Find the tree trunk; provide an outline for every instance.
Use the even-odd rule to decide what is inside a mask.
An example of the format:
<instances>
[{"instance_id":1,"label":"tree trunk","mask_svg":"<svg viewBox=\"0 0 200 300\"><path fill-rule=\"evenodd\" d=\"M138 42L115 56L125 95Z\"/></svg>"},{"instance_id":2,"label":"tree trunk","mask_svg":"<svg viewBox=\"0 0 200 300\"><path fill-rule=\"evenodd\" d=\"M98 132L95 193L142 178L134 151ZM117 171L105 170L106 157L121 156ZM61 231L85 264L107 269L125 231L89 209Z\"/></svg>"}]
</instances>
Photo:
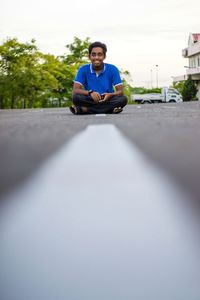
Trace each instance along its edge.
<instances>
[{"instance_id":1,"label":"tree trunk","mask_svg":"<svg viewBox=\"0 0 200 300\"><path fill-rule=\"evenodd\" d=\"M11 109L13 109L14 108L15 100L13 95L12 94L11 101Z\"/></svg>"},{"instance_id":2,"label":"tree trunk","mask_svg":"<svg viewBox=\"0 0 200 300\"><path fill-rule=\"evenodd\" d=\"M32 98L29 100L30 106L31 109L33 105L33 100Z\"/></svg>"},{"instance_id":3,"label":"tree trunk","mask_svg":"<svg viewBox=\"0 0 200 300\"><path fill-rule=\"evenodd\" d=\"M4 107L3 97L0 96L0 109L3 109Z\"/></svg>"},{"instance_id":4,"label":"tree trunk","mask_svg":"<svg viewBox=\"0 0 200 300\"><path fill-rule=\"evenodd\" d=\"M23 99L23 108L26 109L26 101L27 100Z\"/></svg>"}]
</instances>

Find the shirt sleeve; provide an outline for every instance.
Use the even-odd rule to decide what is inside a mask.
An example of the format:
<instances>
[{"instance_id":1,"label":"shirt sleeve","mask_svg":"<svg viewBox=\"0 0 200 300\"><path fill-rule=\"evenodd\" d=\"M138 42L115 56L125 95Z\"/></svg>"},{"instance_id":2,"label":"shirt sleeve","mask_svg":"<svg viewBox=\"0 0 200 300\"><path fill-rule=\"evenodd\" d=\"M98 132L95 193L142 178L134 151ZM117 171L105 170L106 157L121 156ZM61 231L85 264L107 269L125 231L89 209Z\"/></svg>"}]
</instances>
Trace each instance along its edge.
<instances>
[{"instance_id":1,"label":"shirt sleeve","mask_svg":"<svg viewBox=\"0 0 200 300\"><path fill-rule=\"evenodd\" d=\"M120 73L117 67L113 66L113 84L114 86L121 85L122 85L122 81L121 78Z\"/></svg>"},{"instance_id":2,"label":"shirt sleeve","mask_svg":"<svg viewBox=\"0 0 200 300\"><path fill-rule=\"evenodd\" d=\"M84 86L85 84L85 80L84 71L83 67L80 67L78 70L74 80L75 83L78 83Z\"/></svg>"}]
</instances>

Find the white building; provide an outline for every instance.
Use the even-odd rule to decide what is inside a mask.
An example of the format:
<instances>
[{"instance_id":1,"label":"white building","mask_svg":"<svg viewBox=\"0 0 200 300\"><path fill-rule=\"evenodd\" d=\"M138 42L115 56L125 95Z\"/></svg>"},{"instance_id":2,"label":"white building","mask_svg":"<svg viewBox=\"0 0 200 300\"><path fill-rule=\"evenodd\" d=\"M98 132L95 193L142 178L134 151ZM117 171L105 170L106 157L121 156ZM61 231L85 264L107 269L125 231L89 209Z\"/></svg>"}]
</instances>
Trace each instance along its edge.
<instances>
[{"instance_id":1,"label":"white building","mask_svg":"<svg viewBox=\"0 0 200 300\"><path fill-rule=\"evenodd\" d=\"M173 81L175 82L184 81L188 78L189 74L191 77L197 84L198 91L197 93L197 97L199 101L200 99L200 33L190 33L188 41L188 47L182 50L182 55L184 58L188 58L188 66L186 70L186 74L179 76L173 77Z\"/></svg>"}]
</instances>

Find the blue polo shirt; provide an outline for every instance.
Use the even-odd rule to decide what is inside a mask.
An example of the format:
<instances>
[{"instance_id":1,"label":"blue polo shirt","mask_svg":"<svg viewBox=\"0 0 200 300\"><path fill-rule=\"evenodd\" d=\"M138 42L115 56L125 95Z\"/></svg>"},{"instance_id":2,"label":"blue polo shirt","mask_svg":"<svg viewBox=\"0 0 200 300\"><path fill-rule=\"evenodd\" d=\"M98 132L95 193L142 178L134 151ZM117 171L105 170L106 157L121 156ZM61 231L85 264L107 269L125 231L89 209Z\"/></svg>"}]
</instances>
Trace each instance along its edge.
<instances>
[{"instance_id":1,"label":"blue polo shirt","mask_svg":"<svg viewBox=\"0 0 200 300\"><path fill-rule=\"evenodd\" d=\"M81 84L84 88L86 90L93 90L101 94L104 93L110 93L114 92L113 86L121 85L123 83L122 82L119 71L115 65L104 63L104 66L101 72L102 73L96 74L96 73L94 69L92 68L92 64L90 63L91 64L87 64L80 67L75 78L74 82Z\"/></svg>"}]
</instances>

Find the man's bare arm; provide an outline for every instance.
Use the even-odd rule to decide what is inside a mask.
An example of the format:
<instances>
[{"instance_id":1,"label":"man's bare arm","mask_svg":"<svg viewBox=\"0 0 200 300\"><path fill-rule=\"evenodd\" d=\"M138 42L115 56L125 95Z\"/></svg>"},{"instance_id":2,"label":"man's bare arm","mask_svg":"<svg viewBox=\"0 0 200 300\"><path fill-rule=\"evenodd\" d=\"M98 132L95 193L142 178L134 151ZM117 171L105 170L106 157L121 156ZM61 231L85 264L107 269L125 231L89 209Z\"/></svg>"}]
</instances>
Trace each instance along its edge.
<instances>
[{"instance_id":1,"label":"man's bare arm","mask_svg":"<svg viewBox=\"0 0 200 300\"><path fill-rule=\"evenodd\" d=\"M89 93L89 91L83 89L83 87L80 83L74 82L73 87L73 94L77 94L86 95L86 97Z\"/></svg>"},{"instance_id":2,"label":"man's bare arm","mask_svg":"<svg viewBox=\"0 0 200 300\"><path fill-rule=\"evenodd\" d=\"M99 102L101 99L101 95L97 92L93 91L92 93L89 93L89 91L83 89L83 87L80 83L74 82L73 89L73 93L77 94L86 95L86 96L90 95L94 102Z\"/></svg>"}]
</instances>

